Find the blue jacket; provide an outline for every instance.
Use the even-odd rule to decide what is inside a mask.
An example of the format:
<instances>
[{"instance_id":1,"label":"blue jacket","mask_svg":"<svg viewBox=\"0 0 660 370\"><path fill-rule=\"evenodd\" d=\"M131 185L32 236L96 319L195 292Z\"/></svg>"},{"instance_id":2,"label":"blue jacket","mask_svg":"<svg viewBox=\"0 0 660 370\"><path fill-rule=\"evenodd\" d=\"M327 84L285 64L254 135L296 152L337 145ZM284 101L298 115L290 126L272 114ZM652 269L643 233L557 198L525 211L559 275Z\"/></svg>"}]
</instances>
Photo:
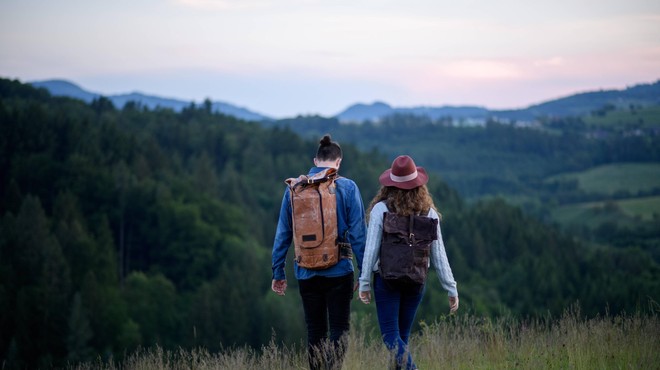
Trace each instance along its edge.
<instances>
[{"instance_id":1,"label":"blue jacket","mask_svg":"<svg viewBox=\"0 0 660 370\"><path fill-rule=\"evenodd\" d=\"M337 192L337 211L338 235L342 238L348 230L348 241L352 247L357 266L361 268L365 245L366 231L365 213L360 191L354 181L343 177L338 177L335 181ZM273 280L285 280L285 265L287 253L293 239L292 224L292 215L289 189L286 188L282 201L272 252L272 260ZM321 270L311 270L300 267L294 262L294 270L297 279L303 280L318 276L332 277L343 276L353 271L352 260L341 258L337 264L327 269ZM310 176L323 170L323 167L312 167L309 172Z\"/></svg>"}]
</instances>

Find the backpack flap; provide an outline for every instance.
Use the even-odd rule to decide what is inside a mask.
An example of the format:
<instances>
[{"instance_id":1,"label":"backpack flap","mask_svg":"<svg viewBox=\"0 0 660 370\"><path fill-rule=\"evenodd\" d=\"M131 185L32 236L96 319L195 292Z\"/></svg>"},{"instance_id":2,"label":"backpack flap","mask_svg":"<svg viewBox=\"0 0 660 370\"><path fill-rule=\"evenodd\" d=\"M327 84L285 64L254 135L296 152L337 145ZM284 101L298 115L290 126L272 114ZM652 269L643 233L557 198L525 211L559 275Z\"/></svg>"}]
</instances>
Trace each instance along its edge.
<instances>
[{"instance_id":1,"label":"backpack flap","mask_svg":"<svg viewBox=\"0 0 660 370\"><path fill-rule=\"evenodd\" d=\"M383 232L388 234L391 236L395 236L408 240L413 229L415 239L427 241L437 240L438 238L437 230L438 220L430 217L413 215L408 217L403 216L399 216L394 213L389 212L385 212L383 218Z\"/></svg>"},{"instance_id":2,"label":"backpack flap","mask_svg":"<svg viewBox=\"0 0 660 370\"><path fill-rule=\"evenodd\" d=\"M438 240L438 235L437 230L438 220L433 218L422 216L417 216L413 216L414 230L415 239L420 240L429 241Z\"/></svg>"},{"instance_id":3,"label":"backpack flap","mask_svg":"<svg viewBox=\"0 0 660 370\"><path fill-rule=\"evenodd\" d=\"M398 216L394 213L388 212L383 213L383 233L387 235L390 238L395 238L400 239L406 243L408 243L409 233L409 222L408 218Z\"/></svg>"}]
</instances>

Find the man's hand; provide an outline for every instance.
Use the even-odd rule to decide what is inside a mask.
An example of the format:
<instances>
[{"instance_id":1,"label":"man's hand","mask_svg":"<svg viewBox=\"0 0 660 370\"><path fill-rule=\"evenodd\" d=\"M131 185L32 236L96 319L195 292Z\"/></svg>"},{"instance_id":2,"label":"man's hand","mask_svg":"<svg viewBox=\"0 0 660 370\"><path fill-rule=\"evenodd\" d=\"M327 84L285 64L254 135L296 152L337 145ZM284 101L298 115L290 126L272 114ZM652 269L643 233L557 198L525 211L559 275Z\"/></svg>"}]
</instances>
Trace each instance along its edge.
<instances>
[{"instance_id":1,"label":"man's hand","mask_svg":"<svg viewBox=\"0 0 660 370\"><path fill-rule=\"evenodd\" d=\"M371 299L371 292L369 291L360 291L359 293L359 297L361 301L365 304L369 304Z\"/></svg>"},{"instance_id":2,"label":"man's hand","mask_svg":"<svg viewBox=\"0 0 660 370\"><path fill-rule=\"evenodd\" d=\"M457 310L459 306L459 296L453 297L450 296L449 299L450 313L455 313Z\"/></svg>"},{"instance_id":3,"label":"man's hand","mask_svg":"<svg viewBox=\"0 0 660 370\"><path fill-rule=\"evenodd\" d=\"M273 279L272 281L271 288L275 293L281 296L284 296L287 288L287 281L285 280L277 280Z\"/></svg>"}]
</instances>

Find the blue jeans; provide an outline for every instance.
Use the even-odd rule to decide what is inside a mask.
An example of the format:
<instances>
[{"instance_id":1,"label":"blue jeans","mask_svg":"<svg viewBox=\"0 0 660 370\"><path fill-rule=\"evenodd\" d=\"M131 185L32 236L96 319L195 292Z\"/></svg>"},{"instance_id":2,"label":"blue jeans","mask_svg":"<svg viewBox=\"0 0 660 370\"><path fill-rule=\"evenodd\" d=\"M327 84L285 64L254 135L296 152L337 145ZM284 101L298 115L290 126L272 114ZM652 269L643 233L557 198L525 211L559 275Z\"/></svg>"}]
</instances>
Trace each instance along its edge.
<instances>
[{"instance_id":1,"label":"blue jeans","mask_svg":"<svg viewBox=\"0 0 660 370\"><path fill-rule=\"evenodd\" d=\"M353 295L353 272L343 276L335 277L314 276L308 279L299 280L299 291L302 299L307 329L308 343L308 354L310 369L341 369L347 343L347 335L350 324L350 305ZM328 329L330 334L328 342Z\"/></svg>"},{"instance_id":2,"label":"blue jeans","mask_svg":"<svg viewBox=\"0 0 660 370\"><path fill-rule=\"evenodd\" d=\"M397 369L416 369L416 366L408 349L408 343L411 330L417 310L423 296L424 290L424 286L417 287L395 286L384 281L379 274L375 274L374 279L374 292L379 325L384 343L395 355Z\"/></svg>"}]
</instances>

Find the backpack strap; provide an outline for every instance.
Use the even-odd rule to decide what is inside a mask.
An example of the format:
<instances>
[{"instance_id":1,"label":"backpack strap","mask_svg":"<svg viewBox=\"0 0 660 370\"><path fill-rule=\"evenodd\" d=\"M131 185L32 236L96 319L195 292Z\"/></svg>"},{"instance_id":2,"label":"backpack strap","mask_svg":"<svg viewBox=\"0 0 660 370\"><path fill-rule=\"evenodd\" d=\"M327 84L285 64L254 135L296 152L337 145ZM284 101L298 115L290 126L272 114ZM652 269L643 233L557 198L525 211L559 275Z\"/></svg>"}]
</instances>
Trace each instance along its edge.
<instances>
[{"instance_id":1,"label":"backpack strap","mask_svg":"<svg viewBox=\"0 0 660 370\"><path fill-rule=\"evenodd\" d=\"M415 235L413 230L414 224L414 216L412 213L409 217L409 245L412 247L415 243Z\"/></svg>"},{"instance_id":2,"label":"backpack strap","mask_svg":"<svg viewBox=\"0 0 660 370\"><path fill-rule=\"evenodd\" d=\"M296 178L289 178L284 181L289 187L294 188L303 185L315 184L324 182L329 180L333 181L338 177L337 169L333 168L327 168L311 176L305 175L301 175Z\"/></svg>"},{"instance_id":3,"label":"backpack strap","mask_svg":"<svg viewBox=\"0 0 660 370\"><path fill-rule=\"evenodd\" d=\"M327 168L313 175L308 177L306 175L306 178L307 184L313 184L323 182L330 180L334 180L337 176L337 169L333 168Z\"/></svg>"},{"instance_id":4,"label":"backpack strap","mask_svg":"<svg viewBox=\"0 0 660 370\"><path fill-rule=\"evenodd\" d=\"M347 229L344 234L343 241L337 241L337 244L339 248L341 258L351 259L352 261L353 257L353 254L351 245L349 241L348 240L348 235L349 231Z\"/></svg>"}]
</instances>

